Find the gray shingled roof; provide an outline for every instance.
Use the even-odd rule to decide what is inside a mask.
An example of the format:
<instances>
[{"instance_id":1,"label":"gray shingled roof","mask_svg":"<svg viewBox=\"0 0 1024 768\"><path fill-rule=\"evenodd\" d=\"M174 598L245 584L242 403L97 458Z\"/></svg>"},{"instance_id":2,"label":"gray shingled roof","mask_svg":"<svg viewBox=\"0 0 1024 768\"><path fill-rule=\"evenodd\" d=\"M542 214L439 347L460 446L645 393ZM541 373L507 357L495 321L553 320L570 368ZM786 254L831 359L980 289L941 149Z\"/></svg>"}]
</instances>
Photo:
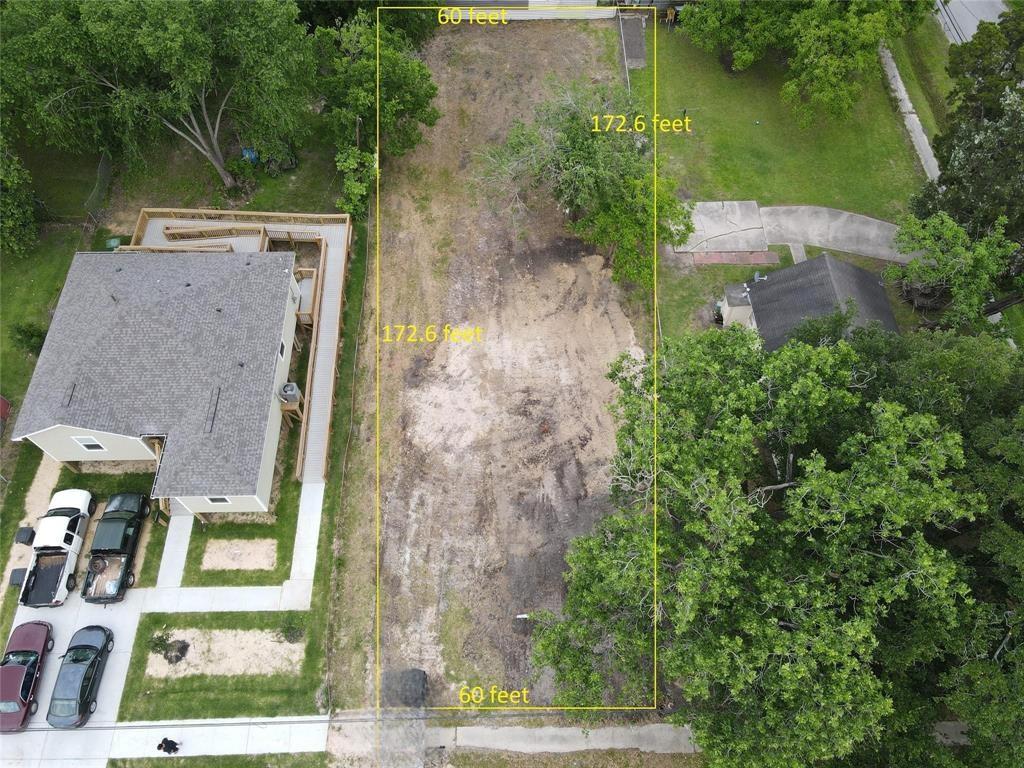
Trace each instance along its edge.
<instances>
[{"instance_id":1,"label":"gray shingled roof","mask_svg":"<svg viewBox=\"0 0 1024 768\"><path fill-rule=\"evenodd\" d=\"M58 424L134 436L164 434L166 439L154 496L250 495L255 493L269 411L274 395L274 374L286 311L295 311L288 298L294 253L79 253L75 255L13 433L15 440Z\"/></svg>"},{"instance_id":2,"label":"gray shingled roof","mask_svg":"<svg viewBox=\"0 0 1024 768\"><path fill-rule=\"evenodd\" d=\"M790 333L806 319L824 316L844 308L852 298L858 309L853 325L864 326L872 322L879 322L888 330L897 332L898 328L880 277L827 254L819 257L770 273L767 280L748 282L750 302L757 327L767 350L773 350L784 344Z\"/></svg>"}]
</instances>

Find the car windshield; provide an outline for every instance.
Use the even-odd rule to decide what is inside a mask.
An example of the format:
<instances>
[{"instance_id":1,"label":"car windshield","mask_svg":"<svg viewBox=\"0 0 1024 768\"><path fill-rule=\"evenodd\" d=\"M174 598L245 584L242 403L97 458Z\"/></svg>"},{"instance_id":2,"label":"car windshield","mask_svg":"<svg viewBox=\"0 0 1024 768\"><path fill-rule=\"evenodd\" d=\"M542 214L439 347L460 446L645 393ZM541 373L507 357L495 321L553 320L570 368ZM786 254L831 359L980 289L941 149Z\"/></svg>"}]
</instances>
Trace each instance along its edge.
<instances>
[{"instance_id":1,"label":"car windshield","mask_svg":"<svg viewBox=\"0 0 1024 768\"><path fill-rule=\"evenodd\" d=\"M36 659L38 654L32 651L13 651L8 653L3 657L2 666L14 665L29 666Z\"/></svg>"},{"instance_id":2,"label":"car windshield","mask_svg":"<svg viewBox=\"0 0 1024 768\"><path fill-rule=\"evenodd\" d=\"M20 709L20 703L16 701L6 700L0 700L0 714L6 714L17 713Z\"/></svg>"},{"instance_id":3,"label":"car windshield","mask_svg":"<svg viewBox=\"0 0 1024 768\"><path fill-rule=\"evenodd\" d=\"M96 651L92 648L80 647L76 647L69 650L66 657L66 661L69 663L80 664L89 662L95 655Z\"/></svg>"},{"instance_id":4,"label":"car windshield","mask_svg":"<svg viewBox=\"0 0 1024 768\"><path fill-rule=\"evenodd\" d=\"M47 511L45 517L56 517L60 516L65 517L71 517L79 514L80 510L73 508L56 508Z\"/></svg>"},{"instance_id":5,"label":"car windshield","mask_svg":"<svg viewBox=\"0 0 1024 768\"><path fill-rule=\"evenodd\" d=\"M71 716L77 714L77 701L74 699L60 698L55 698L51 700L50 709L50 714L56 716Z\"/></svg>"}]
</instances>

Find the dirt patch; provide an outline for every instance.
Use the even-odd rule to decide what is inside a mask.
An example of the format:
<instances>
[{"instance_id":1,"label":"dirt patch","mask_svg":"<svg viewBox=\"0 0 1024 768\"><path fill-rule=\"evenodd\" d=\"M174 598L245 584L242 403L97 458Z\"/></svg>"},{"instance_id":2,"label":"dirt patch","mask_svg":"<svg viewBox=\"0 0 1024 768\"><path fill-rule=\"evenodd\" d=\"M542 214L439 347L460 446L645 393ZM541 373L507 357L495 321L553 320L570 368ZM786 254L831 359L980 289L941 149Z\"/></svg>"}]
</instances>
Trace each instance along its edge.
<instances>
[{"instance_id":1,"label":"dirt patch","mask_svg":"<svg viewBox=\"0 0 1024 768\"><path fill-rule=\"evenodd\" d=\"M206 544L201 565L202 570L272 570L276 567L277 551L277 541L273 539L211 539Z\"/></svg>"},{"instance_id":2,"label":"dirt patch","mask_svg":"<svg viewBox=\"0 0 1024 768\"><path fill-rule=\"evenodd\" d=\"M149 652L145 675L158 678L178 678L193 675L270 675L290 672L302 665L306 644L284 642L276 631L268 630L208 630L187 628L171 630L169 643L188 642L188 650L180 660L173 664L161 653Z\"/></svg>"},{"instance_id":3,"label":"dirt patch","mask_svg":"<svg viewBox=\"0 0 1024 768\"><path fill-rule=\"evenodd\" d=\"M152 474L158 469L155 460L135 460L133 461L99 461L77 462L73 464L83 473L112 475L133 474L141 473Z\"/></svg>"},{"instance_id":4,"label":"dirt patch","mask_svg":"<svg viewBox=\"0 0 1024 768\"><path fill-rule=\"evenodd\" d=\"M442 118L411 158L385 168L381 210L381 323L481 325L483 342L462 344L382 345L381 372L383 664L387 667L419 667L430 674L431 705L455 704L458 685L466 680L532 688L531 704L551 700L549 679L530 667L530 631L515 615L542 609L558 609L564 596L564 555L569 541L610 511L609 464L614 450L613 387L606 377L609 365L621 353L641 354L620 293L601 257L568 236L556 206L543 200L517 221L493 208L478 178L480 150L503 139L511 120L528 117L556 78L613 79L618 74L601 62L590 21L521 23L496 32L468 29L442 33L429 43L424 55L438 85Z\"/></svg>"}]
</instances>

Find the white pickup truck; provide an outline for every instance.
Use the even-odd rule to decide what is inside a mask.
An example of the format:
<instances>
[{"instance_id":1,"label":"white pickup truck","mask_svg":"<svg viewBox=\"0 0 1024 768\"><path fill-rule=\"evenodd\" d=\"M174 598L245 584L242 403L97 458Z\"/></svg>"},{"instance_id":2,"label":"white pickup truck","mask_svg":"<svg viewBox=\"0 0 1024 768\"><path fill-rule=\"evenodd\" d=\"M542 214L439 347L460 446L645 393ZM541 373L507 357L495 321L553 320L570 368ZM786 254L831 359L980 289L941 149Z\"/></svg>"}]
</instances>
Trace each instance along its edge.
<instances>
[{"instance_id":1,"label":"white pickup truck","mask_svg":"<svg viewBox=\"0 0 1024 768\"><path fill-rule=\"evenodd\" d=\"M47 513L38 521L33 542L33 556L25 578L20 598L21 604L33 607L50 607L62 604L77 584L75 572L90 518L97 505L89 491L72 489L57 492L52 498Z\"/></svg>"}]
</instances>

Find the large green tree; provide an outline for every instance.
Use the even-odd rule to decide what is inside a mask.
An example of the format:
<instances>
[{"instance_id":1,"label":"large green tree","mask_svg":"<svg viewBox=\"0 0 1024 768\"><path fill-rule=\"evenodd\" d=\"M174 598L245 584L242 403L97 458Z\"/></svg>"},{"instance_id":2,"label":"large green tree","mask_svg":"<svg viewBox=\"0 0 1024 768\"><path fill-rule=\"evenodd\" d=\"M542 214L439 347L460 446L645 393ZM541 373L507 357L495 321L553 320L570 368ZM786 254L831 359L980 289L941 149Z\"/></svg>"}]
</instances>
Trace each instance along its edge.
<instances>
[{"instance_id":1,"label":"large green tree","mask_svg":"<svg viewBox=\"0 0 1024 768\"><path fill-rule=\"evenodd\" d=\"M35 242L37 231L35 216L35 202L31 184L31 176L11 147L5 135L0 131L0 252L5 256L23 255Z\"/></svg>"},{"instance_id":2,"label":"large green tree","mask_svg":"<svg viewBox=\"0 0 1024 768\"><path fill-rule=\"evenodd\" d=\"M429 70L418 56L411 41L404 31L383 25L378 31L375 20L365 11L360 11L342 25L316 28L315 35L320 74L319 87L325 99L325 112L337 149L337 165L345 177L339 206L346 210L361 210L373 180L375 148L382 158L400 156L415 147L422 139L421 126L433 126L440 114L432 104L437 91ZM377 71L378 39L379 43L380 101L378 113ZM379 113L380 147L376 146L377 117Z\"/></svg>"},{"instance_id":3,"label":"large green tree","mask_svg":"<svg viewBox=\"0 0 1024 768\"><path fill-rule=\"evenodd\" d=\"M955 83L950 99L950 118L945 131L935 139L935 152L940 170L939 179L926 184L910 205L916 214L924 218L940 210L946 211L974 237L985 235L999 217L1006 217L1006 235L1020 244L1024 240L1024 164L1024 53L1024 5L1004 13L999 23L981 22L971 41L950 48L949 72ZM1018 270L1024 271L1023 254L1018 259Z\"/></svg>"},{"instance_id":4,"label":"large green tree","mask_svg":"<svg viewBox=\"0 0 1024 768\"><path fill-rule=\"evenodd\" d=\"M1004 236L1005 219L996 220L991 232L973 241L965 229L944 212L940 211L924 220L911 216L905 218L897 234L897 245L902 253L915 255L905 266L892 265L886 269L886 277L901 281L904 295L918 308L942 310L941 322L949 327L965 330L987 328L984 309L996 288L998 279L1009 270L1012 256L1021 247Z\"/></svg>"},{"instance_id":5,"label":"large green tree","mask_svg":"<svg viewBox=\"0 0 1024 768\"><path fill-rule=\"evenodd\" d=\"M620 89L574 83L560 89L539 106L533 123L515 122L504 145L489 152L485 179L488 185L511 201L512 208L524 207L531 191L542 190L545 194L539 204L549 206L551 196L567 215L569 229L587 243L602 249L610 256L614 278L649 287L653 279L653 238L656 230L659 243L683 243L692 231L690 209L675 196L675 181L659 171L655 190L654 160L648 130L654 130L635 103ZM622 115L622 121L613 121L610 127L601 118L605 115Z\"/></svg>"},{"instance_id":6,"label":"large green tree","mask_svg":"<svg viewBox=\"0 0 1024 768\"><path fill-rule=\"evenodd\" d=\"M1018 603L1021 483L1019 412L1024 405L1024 367L1019 353L997 338L924 332L903 337L872 328L816 347L795 341L767 354L754 333L733 328L667 341L658 359L658 610L652 595L653 372L650 366L623 359L612 372L620 387L616 496L622 509L570 547L567 599L561 616L544 615L538 630L534 660L555 670L560 704L636 703L635 693L651 690L653 621L658 624L660 699L679 721L691 722L711 766L761 767L974 765L969 751L953 752L937 743L931 731L939 719L962 719L980 741L974 755L995 751L1006 766L1020 752L1019 633L1012 628ZM982 569L996 557L1008 567Z\"/></svg>"},{"instance_id":7,"label":"large green tree","mask_svg":"<svg viewBox=\"0 0 1024 768\"><path fill-rule=\"evenodd\" d=\"M301 135L309 107L313 71L311 49L294 3L274 0L196 0L186 3L169 0L32 0L12 0L3 6L4 47L3 88L9 92L26 132L65 148L93 148L96 144L133 153L144 136L163 130L180 136L213 165L226 187L237 184L226 165L225 147L235 138L267 159L288 156L291 142Z\"/></svg>"},{"instance_id":8,"label":"large green tree","mask_svg":"<svg viewBox=\"0 0 1024 768\"><path fill-rule=\"evenodd\" d=\"M783 87L783 97L793 104L801 121L807 124L817 112L842 118L850 113L862 92L862 78L878 68L877 45L888 37L899 36L919 23L931 9L931 0L762 0L758 2L743 0L704 0L703 2L684 5L679 16L681 26L698 46L712 52L724 52L733 70L742 71L775 50L787 57L788 78Z\"/></svg>"}]
</instances>

